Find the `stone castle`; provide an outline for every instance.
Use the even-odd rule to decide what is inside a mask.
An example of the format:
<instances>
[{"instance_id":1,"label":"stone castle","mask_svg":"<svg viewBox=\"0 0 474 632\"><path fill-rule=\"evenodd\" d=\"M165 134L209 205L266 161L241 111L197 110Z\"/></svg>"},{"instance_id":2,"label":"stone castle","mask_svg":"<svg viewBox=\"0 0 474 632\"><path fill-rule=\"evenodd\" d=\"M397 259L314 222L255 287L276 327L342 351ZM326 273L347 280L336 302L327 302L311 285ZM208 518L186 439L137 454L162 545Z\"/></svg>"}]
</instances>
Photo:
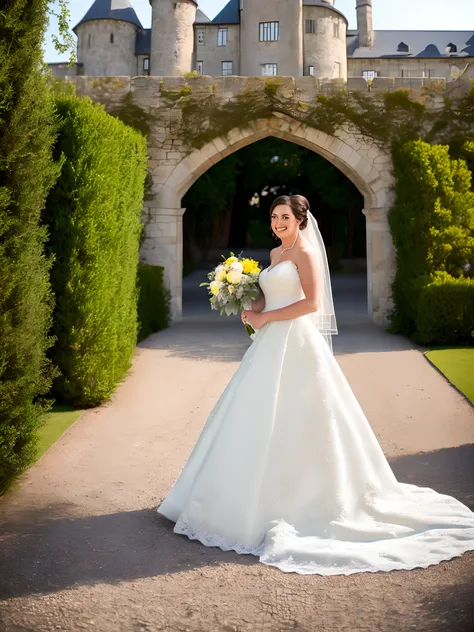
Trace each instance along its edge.
<instances>
[{"instance_id":1,"label":"stone castle","mask_svg":"<svg viewBox=\"0 0 474 632\"><path fill-rule=\"evenodd\" d=\"M76 75L91 76L179 76L192 71L213 77L234 75L241 76L274 75L297 77L312 76L325 81L360 77L369 80L378 77L415 78L442 78L450 82L462 75L474 77L474 31L379 31L372 28L372 0L357 0L357 30L349 30L347 18L335 7L335 0L231 0L212 21L199 8L196 0L149 0L152 7L152 29L144 29L129 0L95 0L81 21L74 28L77 38L77 64L72 69L64 63L50 65L56 76Z\"/></svg>"}]
</instances>

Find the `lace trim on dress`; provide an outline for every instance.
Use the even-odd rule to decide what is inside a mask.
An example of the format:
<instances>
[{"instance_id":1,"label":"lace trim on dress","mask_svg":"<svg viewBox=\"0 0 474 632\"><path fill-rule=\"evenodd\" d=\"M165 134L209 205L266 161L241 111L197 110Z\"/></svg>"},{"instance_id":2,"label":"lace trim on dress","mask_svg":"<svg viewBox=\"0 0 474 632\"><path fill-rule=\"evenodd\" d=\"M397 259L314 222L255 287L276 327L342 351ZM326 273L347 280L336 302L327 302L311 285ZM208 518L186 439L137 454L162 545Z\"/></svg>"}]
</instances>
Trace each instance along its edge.
<instances>
[{"instance_id":1,"label":"lace trim on dress","mask_svg":"<svg viewBox=\"0 0 474 632\"><path fill-rule=\"evenodd\" d=\"M264 542L253 548L246 546L239 542L226 540L207 533L205 533L193 527L184 517L180 516L174 527L173 531L178 534L186 535L190 539L199 541L206 546L217 547L224 551L234 551L240 554L249 554L259 557L263 554L264 546Z\"/></svg>"}]
</instances>

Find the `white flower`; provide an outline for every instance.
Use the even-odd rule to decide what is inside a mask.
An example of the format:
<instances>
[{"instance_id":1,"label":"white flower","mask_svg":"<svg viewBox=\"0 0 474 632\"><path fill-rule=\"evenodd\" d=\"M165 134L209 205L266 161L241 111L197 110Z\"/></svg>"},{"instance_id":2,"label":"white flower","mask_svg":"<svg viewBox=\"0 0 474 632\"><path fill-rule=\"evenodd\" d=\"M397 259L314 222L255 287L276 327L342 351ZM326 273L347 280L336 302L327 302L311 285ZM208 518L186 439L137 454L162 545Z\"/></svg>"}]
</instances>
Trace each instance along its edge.
<instances>
[{"instance_id":1,"label":"white flower","mask_svg":"<svg viewBox=\"0 0 474 632\"><path fill-rule=\"evenodd\" d=\"M242 273L235 270L230 270L227 274L227 280L229 283L236 284L236 285L241 283L242 278Z\"/></svg>"},{"instance_id":2,"label":"white flower","mask_svg":"<svg viewBox=\"0 0 474 632\"><path fill-rule=\"evenodd\" d=\"M233 271L235 271L241 273L243 272L243 267L242 263L238 262L233 262L230 266L230 270Z\"/></svg>"},{"instance_id":3,"label":"white flower","mask_svg":"<svg viewBox=\"0 0 474 632\"><path fill-rule=\"evenodd\" d=\"M230 294L232 295L234 292L235 288L231 285L228 288L229 295Z\"/></svg>"}]
</instances>

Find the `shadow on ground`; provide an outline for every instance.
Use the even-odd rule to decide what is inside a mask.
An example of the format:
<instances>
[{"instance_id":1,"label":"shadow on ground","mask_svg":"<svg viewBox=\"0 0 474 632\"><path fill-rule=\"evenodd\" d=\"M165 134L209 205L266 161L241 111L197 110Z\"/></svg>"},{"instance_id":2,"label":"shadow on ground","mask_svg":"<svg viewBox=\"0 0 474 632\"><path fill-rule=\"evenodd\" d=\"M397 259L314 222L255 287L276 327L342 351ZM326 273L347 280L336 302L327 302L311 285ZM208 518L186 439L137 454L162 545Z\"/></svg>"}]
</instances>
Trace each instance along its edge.
<instances>
[{"instance_id":1,"label":"shadow on ground","mask_svg":"<svg viewBox=\"0 0 474 632\"><path fill-rule=\"evenodd\" d=\"M86 516L76 515L80 508L72 504L55 505L43 509L23 508L5 503L0 509L0 521L3 525L0 532L0 567L2 571L0 579L0 598L4 599L40 593L54 592L77 586L104 583L111 584L170 573L177 573L206 566L226 564L253 565L259 563L255 557L210 548L173 533L173 524L158 514L154 507L105 515ZM471 474L474 469L474 443L459 447L401 457L390 462L399 481L432 488L455 497L474 510L474 492ZM360 581L369 581L369 572ZM392 578L403 570L389 573Z\"/></svg>"}]
</instances>

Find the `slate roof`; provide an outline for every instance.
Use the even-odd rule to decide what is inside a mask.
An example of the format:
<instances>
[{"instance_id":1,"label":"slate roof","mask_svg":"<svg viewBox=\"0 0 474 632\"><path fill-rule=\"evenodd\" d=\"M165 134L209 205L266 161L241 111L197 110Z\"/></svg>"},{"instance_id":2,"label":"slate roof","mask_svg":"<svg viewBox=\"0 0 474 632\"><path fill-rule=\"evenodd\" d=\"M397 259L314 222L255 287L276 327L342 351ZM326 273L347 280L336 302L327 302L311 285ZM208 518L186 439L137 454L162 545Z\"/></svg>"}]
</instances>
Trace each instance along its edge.
<instances>
[{"instance_id":1,"label":"slate roof","mask_svg":"<svg viewBox=\"0 0 474 632\"><path fill-rule=\"evenodd\" d=\"M239 7L240 3L239 0L230 0L228 3L212 21L212 24L240 24L240 12Z\"/></svg>"},{"instance_id":2,"label":"slate roof","mask_svg":"<svg viewBox=\"0 0 474 632\"><path fill-rule=\"evenodd\" d=\"M208 17L203 11L198 8L196 13L196 17L195 22L196 23L202 24L211 23L211 21Z\"/></svg>"},{"instance_id":3,"label":"slate roof","mask_svg":"<svg viewBox=\"0 0 474 632\"><path fill-rule=\"evenodd\" d=\"M347 41L349 58L445 58L474 56L474 31L402 31L374 30L374 46L370 48L359 47L357 31L348 31ZM452 52L448 53L449 44Z\"/></svg>"},{"instance_id":4,"label":"slate roof","mask_svg":"<svg viewBox=\"0 0 474 632\"><path fill-rule=\"evenodd\" d=\"M152 29L140 29L137 33L136 41L135 54L138 55L149 55L151 51L151 37Z\"/></svg>"},{"instance_id":5,"label":"slate roof","mask_svg":"<svg viewBox=\"0 0 474 632\"><path fill-rule=\"evenodd\" d=\"M139 19L129 0L95 0L95 1L88 11L79 23L73 28L74 32L82 23L89 21L103 19L112 19L124 21L134 24L139 28L143 28Z\"/></svg>"}]
</instances>

